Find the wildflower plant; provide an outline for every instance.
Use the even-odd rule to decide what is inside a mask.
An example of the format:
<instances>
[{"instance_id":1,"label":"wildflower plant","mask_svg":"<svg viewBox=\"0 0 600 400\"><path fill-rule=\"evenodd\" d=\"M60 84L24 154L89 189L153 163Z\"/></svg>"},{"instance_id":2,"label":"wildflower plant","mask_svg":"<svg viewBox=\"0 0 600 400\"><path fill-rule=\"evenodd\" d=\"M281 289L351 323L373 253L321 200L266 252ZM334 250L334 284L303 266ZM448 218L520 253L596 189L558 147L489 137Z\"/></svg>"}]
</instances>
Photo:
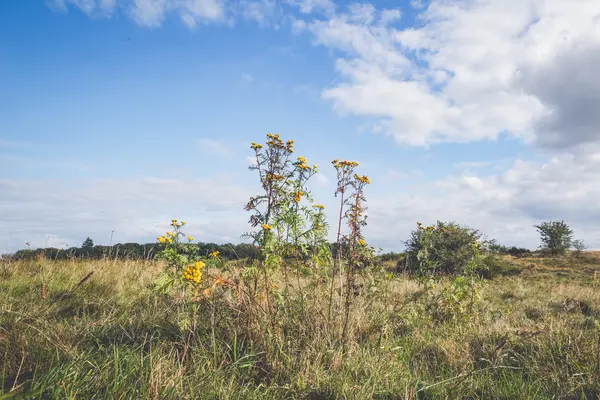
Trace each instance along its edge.
<instances>
[{"instance_id":1,"label":"wildflower plant","mask_svg":"<svg viewBox=\"0 0 600 400\"><path fill-rule=\"evenodd\" d=\"M347 187L351 188L350 196L348 196L345 202L347 209L344 215L349 229L349 234L344 236L343 240L346 244L348 248L346 280L345 307L344 322L342 336L343 342L347 338L349 318L352 299L352 294L355 290L355 275L358 269L366 267L369 259L372 259L372 248L368 247L363 237L362 230L367 224L366 208L364 204L366 200L364 193L364 189L370 182L369 178L364 175L353 174L351 179Z\"/></svg>"},{"instance_id":2,"label":"wildflower plant","mask_svg":"<svg viewBox=\"0 0 600 400\"><path fill-rule=\"evenodd\" d=\"M338 223L336 241L336 248L333 268L332 269L332 277L330 289L330 294L328 316L330 320L333 303L333 298L336 276L339 272L340 281L339 282L339 292L341 297L342 290L341 271L340 272L342 256L342 238L341 236L342 224L344 217L344 208L347 202L346 199L346 193L351 184L354 173L354 168L358 167L358 162L352 161L333 159L332 164L336 171L337 179L336 192L333 194L340 197Z\"/></svg>"},{"instance_id":3,"label":"wildflower plant","mask_svg":"<svg viewBox=\"0 0 600 400\"><path fill-rule=\"evenodd\" d=\"M166 264L161 274L155 283L155 289L160 292L165 293L169 293L174 287L178 287L191 294L194 299L199 299L198 295L203 288L212 284L205 277L205 269L208 263L214 266L214 260L204 260L197 256L196 247L191 243L194 237L185 235L182 229L186 222L173 219L170 225L172 229L156 239L157 241L164 246L158 256L164 260Z\"/></svg>"},{"instance_id":4,"label":"wildflower plant","mask_svg":"<svg viewBox=\"0 0 600 400\"><path fill-rule=\"evenodd\" d=\"M249 146L255 151L255 162L249 169L257 172L262 189L261 193L250 198L244 209L252 213L248 223L257 230L243 235L252 238L259 249L258 265L249 266L246 276L254 280L254 288L257 286L257 273L259 269L264 279L264 290L270 314L270 294L269 272L281 267L284 275L284 293L288 290L289 283L288 274L288 261L295 260L297 282L302 302L302 289L300 284L301 262L315 256L313 247L315 243L322 247L326 236L326 225L322 209L312 207L312 195L307 186L308 181L318 172L318 166L309 164L305 157L294 155L294 140L283 141L279 134L268 134L265 145L253 143ZM316 253L323 257L323 251Z\"/></svg>"}]
</instances>

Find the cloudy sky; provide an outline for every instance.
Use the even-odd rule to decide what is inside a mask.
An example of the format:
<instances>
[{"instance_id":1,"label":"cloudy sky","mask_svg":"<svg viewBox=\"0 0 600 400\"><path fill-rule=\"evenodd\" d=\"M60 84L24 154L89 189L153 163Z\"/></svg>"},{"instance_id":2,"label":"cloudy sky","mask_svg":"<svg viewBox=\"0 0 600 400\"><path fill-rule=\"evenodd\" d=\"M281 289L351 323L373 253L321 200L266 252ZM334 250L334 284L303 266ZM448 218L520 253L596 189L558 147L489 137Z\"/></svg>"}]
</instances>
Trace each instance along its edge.
<instances>
[{"instance_id":1,"label":"cloudy sky","mask_svg":"<svg viewBox=\"0 0 600 400\"><path fill-rule=\"evenodd\" d=\"M259 188L256 177L248 169L251 141L262 141L270 131L296 141L296 152L322 167L311 186L317 201L326 204L334 219L334 174L329 162L335 158L357 160L372 182L366 193L369 206L368 242L386 250L400 250L416 221L452 220L477 228L504 244L536 248L540 242L533 224L546 220L566 220L591 249L600 247L600 0L387 0L355 3L331 0L32 0L0 2L0 253L26 247L80 245L87 235L100 244L131 241L153 241L173 218L188 220L188 231L201 241L236 242L249 227L243 205Z\"/></svg>"}]
</instances>

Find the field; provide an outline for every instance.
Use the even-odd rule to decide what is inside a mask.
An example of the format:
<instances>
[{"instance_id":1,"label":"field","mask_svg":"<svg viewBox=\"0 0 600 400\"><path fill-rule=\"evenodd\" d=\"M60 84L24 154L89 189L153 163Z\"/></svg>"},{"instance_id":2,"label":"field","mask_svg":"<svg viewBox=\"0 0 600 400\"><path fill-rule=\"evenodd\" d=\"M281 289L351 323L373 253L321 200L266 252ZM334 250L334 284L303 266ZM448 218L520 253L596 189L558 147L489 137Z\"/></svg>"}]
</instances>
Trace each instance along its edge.
<instances>
[{"instance_id":1,"label":"field","mask_svg":"<svg viewBox=\"0 0 600 400\"><path fill-rule=\"evenodd\" d=\"M290 278L286 280L279 269L269 276L270 296L263 291L263 280L243 276L244 260L228 262L220 271L206 269L205 277L220 273L230 284L217 285L207 298L193 299L182 288L166 295L152 289L164 266L162 261L135 261L103 260L55 261L44 259L0 262L0 398L89 399L97 398L140 399L416 399L446 398L453 399L596 399L600 393L600 336L596 319L600 314L600 289L594 272L600 268L600 255L588 252L578 256L516 258L497 256L493 277L478 283L479 299L463 312L447 306L442 295L451 281L444 279L425 292L417 281L395 268L395 261L377 261L377 266L357 274L346 339L342 341L343 296L335 292L331 298L327 273L306 274L289 264Z\"/></svg>"}]
</instances>

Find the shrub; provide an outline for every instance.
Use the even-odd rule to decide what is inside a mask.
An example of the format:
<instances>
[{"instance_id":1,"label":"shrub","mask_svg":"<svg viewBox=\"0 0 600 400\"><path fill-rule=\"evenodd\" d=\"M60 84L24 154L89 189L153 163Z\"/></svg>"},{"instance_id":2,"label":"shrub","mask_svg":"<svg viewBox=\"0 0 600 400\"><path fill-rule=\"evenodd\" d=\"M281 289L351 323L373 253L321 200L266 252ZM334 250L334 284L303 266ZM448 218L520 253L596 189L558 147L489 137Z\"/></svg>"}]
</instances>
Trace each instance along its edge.
<instances>
[{"instance_id":1,"label":"shrub","mask_svg":"<svg viewBox=\"0 0 600 400\"><path fill-rule=\"evenodd\" d=\"M521 248L513 246L511 247L506 249L506 254L515 257L520 258L525 257L529 257L532 255L532 251L526 248Z\"/></svg>"},{"instance_id":2,"label":"shrub","mask_svg":"<svg viewBox=\"0 0 600 400\"><path fill-rule=\"evenodd\" d=\"M569 249L572 244L572 236L573 232L567 224L563 221L552 221L548 222L544 222L538 225L533 226L540 232L542 244L541 248L549 251L551 255L557 255L564 254L565 250Z\"/></svg>"},{"instance_id":3,"label":"shrub","mask_svg":"<svg viewBox=\"0 0 600 400\"><path fill-rule=\"evenodd\" d=\"M411 237L406 243L406 252L409 259L409 269L414 270L419 269L418 253L424 249L424 238L428 237L427 259L431 266L431 272L437 273L452 274L461 273L466 265L475 257L476 253L474 245L480 241L482 235L479 231L466 226L461 226L454 222L444 222L438 221L434 228L429 232L424 229L418 229L411 232Z\"/></svg>"},{"instance_id":4,"label":"shrub","mask_svg":"<svg viewBox=\"0 0 600 400\"><path fill-rule=\"evenodd\" d=\"M574 250L573 256L580 257L585 249L587 248L583 240L575 240L572 242L572 246Z\"/></svg>"}]
</instances>

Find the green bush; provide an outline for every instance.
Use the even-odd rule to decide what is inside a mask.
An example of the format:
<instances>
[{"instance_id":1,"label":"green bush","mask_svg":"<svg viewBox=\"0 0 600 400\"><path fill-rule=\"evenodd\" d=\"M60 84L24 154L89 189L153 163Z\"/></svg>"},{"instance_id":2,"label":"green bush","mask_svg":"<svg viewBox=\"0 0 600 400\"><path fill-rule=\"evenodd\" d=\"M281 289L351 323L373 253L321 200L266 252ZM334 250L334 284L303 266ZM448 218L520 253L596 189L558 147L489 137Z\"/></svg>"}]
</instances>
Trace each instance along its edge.
<instances>
[{"instance_id":1,"label":"green bush","mask_svg":"<svg viewBox=\"0 0 600 400\"><path fill-rule=\"evenodd\" d=\"M455 274L462 273L464 268L476 255L476 250L475 245L482 239L482 234L478 231L467 226L463 226L453 222L444 222L438 221L436 225L427 228L421 227L411 232L410 238L406 243L406 252L409 259L408 268L415 271L423 267L418 259L418 255L422 250L426 249L430 273Z\"/></svg>"}]
</instances>

